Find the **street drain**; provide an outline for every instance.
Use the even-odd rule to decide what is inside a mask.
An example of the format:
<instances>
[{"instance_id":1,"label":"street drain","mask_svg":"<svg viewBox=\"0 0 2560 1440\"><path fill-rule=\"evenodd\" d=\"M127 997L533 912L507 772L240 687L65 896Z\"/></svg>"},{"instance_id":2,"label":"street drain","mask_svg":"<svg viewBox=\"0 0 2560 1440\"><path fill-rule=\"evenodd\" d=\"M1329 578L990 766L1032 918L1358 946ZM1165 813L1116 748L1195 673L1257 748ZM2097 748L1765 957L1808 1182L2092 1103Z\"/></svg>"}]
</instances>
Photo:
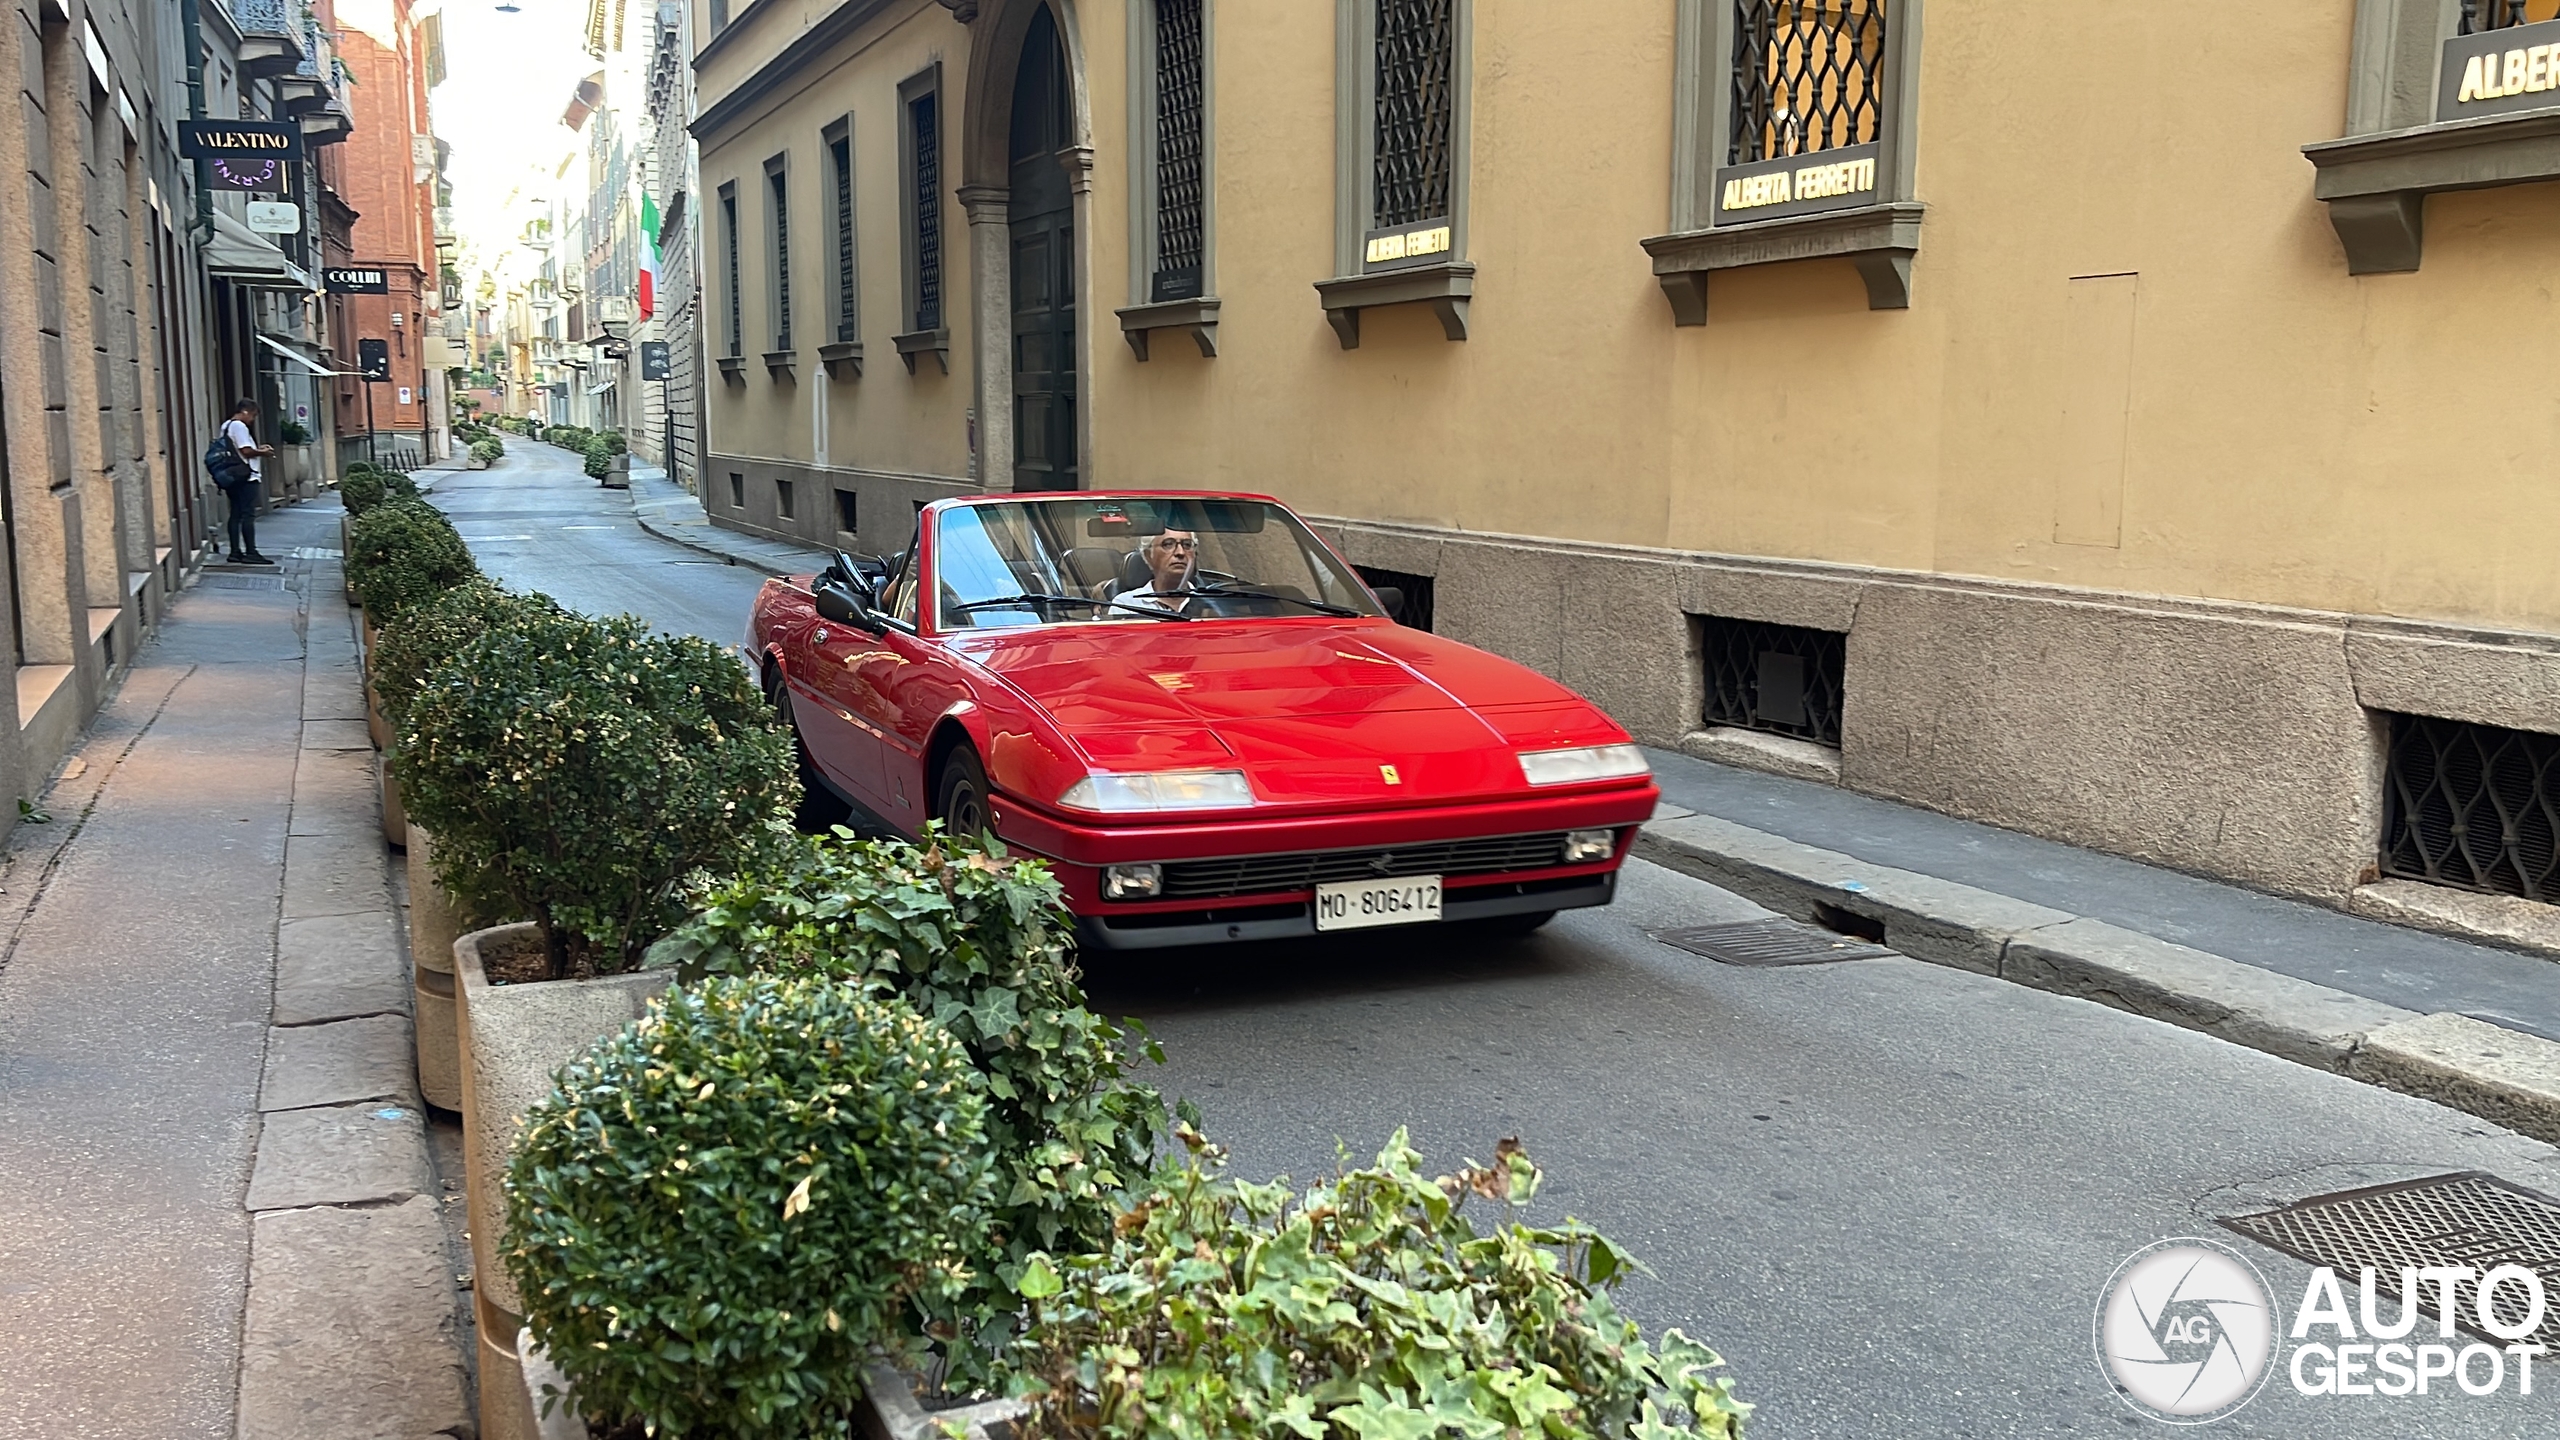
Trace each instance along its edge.
<instances>
[{"instance_id":1,"label":"street drain","mask_svg":"<svg viewBox=\"0 0 2560 1440\"><path fill-rule=\"evenodd\" d=\"M2345 1294L2355 1296L2363 1267L2376 1269L2377 1308L2396 1314L2403 1267L2466 1266L2482 1272L2503 1264L2521 1265L2541 1275L2546 1291L2560 1290L2560 1202L2482 1172L2464 1172L2313 1197L2263 1213L2223 1218L2222 1226L2311 1264L2335 1269ZM2492 1303L2501 1321L2512 1327L2529 1311L2520 1285L2501 1286ZM2560 1348L2560 1306L2553 1306L2531 1339ZM2479 1324L2471 1303L2457 1300L2454 1324L2485 1339L2493 1337ZM2421 1284L2422 1307L2435 1316L2436 1285Z\"/></svg>"},{"instance_id":2,"label":"street drain","mask_svg":"<svg viewBox=\"0 0 2560 1440\"><path fill-rule=\"evenodd\" d=\"M282 576L261 576L222 574L207 574L200 583L210 588L245 591L280 591L286 588Z\"/></svg>"},{"instance_id":3,"label":"street drain","mask_svg":"<svg viewBox=\"0 0 2560 1440\"><path fill-rule=\"evenodd\" d=\"M1772 919L1647 932L1659 942L1728 965L1759 967L1797 966L1893 956L1898 953L1883 946L1783 919Z\"/></svg>"}]
</instances>

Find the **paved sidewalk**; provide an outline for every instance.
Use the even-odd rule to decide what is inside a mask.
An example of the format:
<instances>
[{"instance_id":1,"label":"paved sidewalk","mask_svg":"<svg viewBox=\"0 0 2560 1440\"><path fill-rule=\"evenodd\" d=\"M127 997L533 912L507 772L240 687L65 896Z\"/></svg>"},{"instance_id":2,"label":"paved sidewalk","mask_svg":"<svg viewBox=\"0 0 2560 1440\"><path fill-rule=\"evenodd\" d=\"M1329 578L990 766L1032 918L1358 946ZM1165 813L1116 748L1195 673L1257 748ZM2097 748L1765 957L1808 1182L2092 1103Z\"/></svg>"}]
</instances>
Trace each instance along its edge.
<instances>
[{"instance_id":1,"label":"paved sidewalk","mask_svg":"<svg viewBox=\"0 0 2560 1440\"><path fill-rule=\"evenodd\" d=\"M2366 919L1812 783L1651 750L1665 805L1639 841L1639 853L1803 920L1874 930L1907 954L2109 1004L2310 1064L2427 1096L2546 1139L2560 1139L2560 962Z\"/></svg>"},{"instance_id":2,"label":"paved sidewalk","mask_svg":"<svg viewBox=\"0 0 2560 1440\"><path fill-rule=\"evenodd\" d=\"M0 1437L202 1437L207 1440L468 1435L470 1422L456 1267L412 1074L405 965L335 548L338 505L324 500L262 517L269 549L300 556L279 571L211 573L178 599L44 802L52 821L20 828L0 862Z\"/></svg>"},{"instance_id":3,"label":"paved sidewalk","mask_svg":"<svg viewBox=\"0 0 2560 1440\"><path fill-rule=\"evenodd\" d=\"M831 557L821 550L743 534L712 525L698 497L670 479L662 468L635 461L631 471L630 493L637 522L649 533L721 559L769 575L811 574L825 567Z\"/></svg>"}]
</instances>

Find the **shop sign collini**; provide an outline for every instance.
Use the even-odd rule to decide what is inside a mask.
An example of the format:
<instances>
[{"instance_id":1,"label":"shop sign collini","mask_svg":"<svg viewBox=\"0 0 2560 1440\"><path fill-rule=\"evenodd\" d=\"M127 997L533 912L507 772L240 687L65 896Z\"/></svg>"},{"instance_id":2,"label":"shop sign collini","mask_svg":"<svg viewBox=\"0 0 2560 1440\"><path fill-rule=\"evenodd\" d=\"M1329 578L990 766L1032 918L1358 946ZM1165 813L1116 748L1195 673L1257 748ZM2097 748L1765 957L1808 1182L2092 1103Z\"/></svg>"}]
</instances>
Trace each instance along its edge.
<instances>
[{"instance_id":1,"label":"shop sign collini","mask_svg":"<svg viewBox=\"0 0 2560 1440\"><path fill-rule=\"evenodd\" d=\"M2443 123L2560 107L2560 19L2453 38L2444 44L2436 118Z\"/></svg>"},{"instance_id":2,"label":"shop sign collini","mask_svg":"<svg viewBox=\"0 0 2560 1440\"><path fill-rule=\"evenodd\" d=\"M381 268L361 267L330 267L323 270L324 288L331 294L384 295L388 293L387 272Z\"/></svg>"},{"instance_id":3,"label":"shop sign collini","mask_svg":"<svg viewBox=\"0 0 2560 1440\"><path fill-rule=\"evenodd\" d=\"M1876 203L1880 146L1871 142L1738 165L1720 167L1715 171L1713 224L1724 225L1804 215Z\"/></svg>"}]
</instances>

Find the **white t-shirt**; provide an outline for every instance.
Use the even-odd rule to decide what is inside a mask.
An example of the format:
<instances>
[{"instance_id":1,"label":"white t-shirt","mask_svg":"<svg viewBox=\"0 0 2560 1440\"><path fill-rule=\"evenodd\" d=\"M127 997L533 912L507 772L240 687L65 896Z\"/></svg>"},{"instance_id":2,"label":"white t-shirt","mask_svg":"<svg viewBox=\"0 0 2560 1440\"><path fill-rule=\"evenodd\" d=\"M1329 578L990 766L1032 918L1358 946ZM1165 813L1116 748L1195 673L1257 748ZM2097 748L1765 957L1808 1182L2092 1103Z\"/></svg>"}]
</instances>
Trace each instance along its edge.
<instances>
[{"instance_id":1,"label":"white t-shirt","mask_svg":"<svg viewBox=\"0 0 2560 1440\"><path fill-rule=\"evenodd\" d=\"M1157 592L1151 583L1117 592L1112 598L1120 603L1142 605L1181 614L1194 597L1186 592Z\"/></svg>"},{"instance_id":2,"label":"white t-shirt","mask_svg":"<svg viewBox=\"0 0 2560 1440\"><path fill-rule=\"evenodd\" d=\"M222 438L236 450L244 448L254 449L257 443L247 426L236 418L225 421L221 431ZM262 477L262 467L259 459L254 456L245 456L251 478L256 481Z\"/></svg>"}]
</instances>

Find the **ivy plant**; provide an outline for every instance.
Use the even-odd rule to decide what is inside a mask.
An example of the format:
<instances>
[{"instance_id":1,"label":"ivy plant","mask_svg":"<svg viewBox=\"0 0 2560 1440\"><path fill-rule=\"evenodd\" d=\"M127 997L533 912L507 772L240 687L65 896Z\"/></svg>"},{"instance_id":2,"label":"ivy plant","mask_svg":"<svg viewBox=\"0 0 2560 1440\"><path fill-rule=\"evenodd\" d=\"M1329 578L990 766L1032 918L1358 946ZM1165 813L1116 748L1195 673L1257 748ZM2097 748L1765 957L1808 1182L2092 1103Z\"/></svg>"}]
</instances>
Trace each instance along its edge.
<instances>
[{"instance_id":1,"label":"ivy plant","mask_svg":"<svg viewBox=\"0 0 2560 1440\"><path fill-rule=\"evenodd\" d=\"M531 1328L575 1386L582 1410L609 1420L638 1419L650 1434L747 1440L842 1434L864 1363L878 1346L900 1346L911 1302L958 1293L983 1228L994 1179L985 1140L985 1082L957 1041L901 1000L813 977L720 978L668 992L645 1017L558 1072L555 1093L533 1107L508 1172L509 1271L521 1287Z\"/></svg>"},{"instance_id":2,"label":"ivy plant","mask_svg":"<svg viewBox=\"0 0 2560 1440\"><path fill-rule=\"evenodd\" d=\"M1002 1175L988 1252L966 1303L928 1311L922 1318L947 1348L955 1380L984 1379L983 1329L1020 1309L1012 1285L1035 1250L1097 1248L1109 1238L1117 1194L1149 1173L1167 1126L1162 1097L1130 1076L1140 1055L1160 1063L1162 1054L1134 1019L1120 1026L1088 1009L1072 957L1072 917L1046 864L1011 855L992 838L946 836L930 826L923 843L859 839L850 831L796 839L770 867L696 892L697 914L659 945L651 959L675 964L681 975L775 973L819 975L891 988L958 1037L986 1076L991 1102L988 1131Z\"/></svg>"},{"instance_id":3,"label":"ivy plant","mask_svg":"<svg viewBox=\"0 0 2560 1440\"><path fill-rule=\"evenodd\" d=\"M1674 1328L1652 1343L1613 1306L1609 1289L1637 1265L1597 1231L1574 1221L1534 1226L1520 1218L1540 1175L1514 1141L1503 1141L1492 1164L1429 1179L1401 1129L1368 1168L1348 1169L1294 1197L1286 1182L1258 1185L1225 1179L1222 1154L1186 1122L1178 1132L1189 1153L1164 1172L1096 1254L1032 1257L1018 1282L1030 1319L1012 1354L1015 1391L1034 1406L1028 1432L1041 1440L1248 1440L1295 1435L1303 1440L1512 1440L1597 1436L1620 1440L1735 1440L1747 1411L1714 1353ZM1504 1205L1501 1219L1480 1230L1465 1211L1470 1199Z\"/></svg>"},{"instance_id":4,"label":"ivy plant","mask_svg":"<svg viewBox=\"0 0 2560 1440\"><path fill-rule=\"evenodd\" d=\"M685 916L680 888L698 872L735 873L784 840L800 793L791 743L735 658L712 641L655 634L636 616L599 620L528 606L460 642L418 683L407 703L393 762L409 815L437 839L438 878L475 913L524 915L540 926L553 977L615 973L637 967L647 946Z\"/></svg>"}]
</instances>

